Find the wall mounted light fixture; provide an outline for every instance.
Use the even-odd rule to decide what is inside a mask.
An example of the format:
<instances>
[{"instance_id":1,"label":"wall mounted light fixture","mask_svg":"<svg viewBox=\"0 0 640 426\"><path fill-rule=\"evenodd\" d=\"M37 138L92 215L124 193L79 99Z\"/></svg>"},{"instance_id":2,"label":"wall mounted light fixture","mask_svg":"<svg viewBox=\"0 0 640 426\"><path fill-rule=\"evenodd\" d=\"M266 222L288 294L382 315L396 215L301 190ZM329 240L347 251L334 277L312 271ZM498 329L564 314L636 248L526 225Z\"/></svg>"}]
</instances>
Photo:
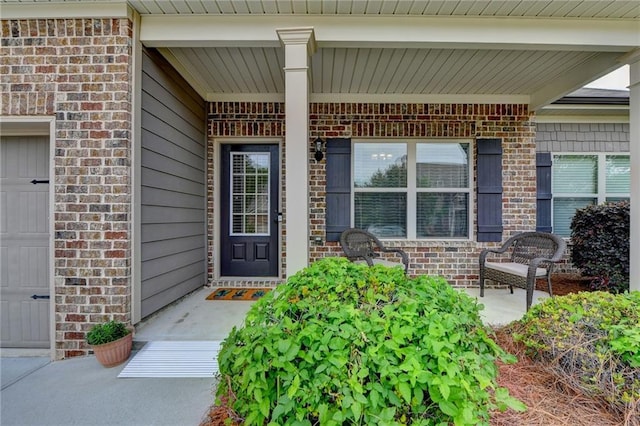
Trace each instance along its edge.
<instances>
[{"instance_id":1,"label":"wall mounted light fixture","mask_svg":"<svg viewBox=\"0 0 640 426\"><path fill-rule=\"evenodd\" d=\"M324 157L323 148L324 141L319 137L317 137L314 141L315 152L314 157L317 162L321 161Z\"/></svg>"}]
</instances>

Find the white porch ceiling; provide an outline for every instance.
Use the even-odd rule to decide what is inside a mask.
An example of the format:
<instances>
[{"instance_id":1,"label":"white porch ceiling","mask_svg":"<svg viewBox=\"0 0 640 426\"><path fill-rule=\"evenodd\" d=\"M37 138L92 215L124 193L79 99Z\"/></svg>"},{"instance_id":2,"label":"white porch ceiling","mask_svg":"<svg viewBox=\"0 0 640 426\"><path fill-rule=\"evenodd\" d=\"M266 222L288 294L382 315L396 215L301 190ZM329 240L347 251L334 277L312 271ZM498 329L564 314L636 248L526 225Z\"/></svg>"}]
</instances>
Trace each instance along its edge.
<instances>
[{"instance_id":1,"label":"white porch ceiling","mask_svg":"<svg viewBox=\"0 0 640 426\"><path fill-rule=\"evenodd\" d=\"M466 0L305 0L133 0L129 2L142 14L265 14L269 15L286 14L312 15L316 14L331 15L389 15L404 16L408 15L419 16L482 16L572 18L605 18L636 19L640 17L638 1L624 1L600 0L594 1L520 0L504 0L500 1L486 0L471 1Z\"/></svg>"},{"instance_id":2,"label":"white porch ceiling","mask_svg":"<svg viewBox=\"0 0 640 426\"><path fill-rule=\"evenodd\" d=\"M141 15L141 42L147 46L157 48L206 100L284 100L284 52L276 33L278 28L313 27L318 49L311 58L310 84L312 101L510 102L529 103L537 109L623 65L625 56L640 48L640 0L476 0L185 0L82 0L82 7L127 4ZM78 15L81 6L79 0L0 0L4 10L10 5L16 10L21 6L56 6L59 14L64 7Z\"/></svg>"}]
</instances>

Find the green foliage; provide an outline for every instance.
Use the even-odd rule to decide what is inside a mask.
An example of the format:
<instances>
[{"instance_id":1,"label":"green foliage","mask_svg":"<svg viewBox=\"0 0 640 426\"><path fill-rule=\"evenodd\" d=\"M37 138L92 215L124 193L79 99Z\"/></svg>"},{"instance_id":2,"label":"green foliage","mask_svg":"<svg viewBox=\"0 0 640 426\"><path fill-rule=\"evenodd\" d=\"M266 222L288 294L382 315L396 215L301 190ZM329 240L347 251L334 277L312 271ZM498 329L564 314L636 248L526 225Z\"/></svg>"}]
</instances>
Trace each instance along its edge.
<instances>
[{"instance_id":1,"label":"green foliage","mask_svg":"<svg viewBox=\"0 0 640 426\"><path fill-rule=\"evenodd\" d=\"M572 231L571 238L573 247L571 259L574 266L581 269L583 275L596 277L592 283L592 287L597 290L603 290L616 293L629 290L630 206L629 202L624 202L593 205L577 210L572 220L571 227Z\"/></svg>"},{"instance_id":2,"label":"green foliage","mask_svg":"<svg viewBox=\"0 0 640 426\"><path fill-rule=\"evenodd\" d=\"M315 263L292 277L254 305L248 314L243 328L233 330L225 341L218 359L222 378L218 391L219 398L234 394L233 408L246 425L314 425L370 424L385 425L488 424L489 411L496 408L524 409L523 405L509 395L506 389L496 387L496 358L513 361L512 357L503 352L489 336L479 317L479 307L473 299L452 289L443 278L423 277L408 279L401 268L369 267L352 263L343 258L326 258Z\"/></svg>"},{"instance_id":3,"label":"green foliage","mask_svg":"<svg viewBox=\"0 0 640 426\"><path fill-rule=\"evenodd\" d=\"M515 340L523 343L528 349L531 356L547 365L567 383L588 395L606 400L618 410L624 411L624 405L640 397L640 292L636 292L614 295L607 292L585 292L549 299L535 306L519 321L511 325Z\"/></svg>"},{"instance_id":4,"label":"green foliage","mask_svg":"<svg viewBox=\"0 0 640 426\"><path fill-rule=\"evenodd\" d=\"M90 331L86 334L87 343L91 345L98 345L108 343L119 339L126 336L131 332L124 323L115 321L110 321L108 322L94 325Z\"/></svg>"}]
</instances>

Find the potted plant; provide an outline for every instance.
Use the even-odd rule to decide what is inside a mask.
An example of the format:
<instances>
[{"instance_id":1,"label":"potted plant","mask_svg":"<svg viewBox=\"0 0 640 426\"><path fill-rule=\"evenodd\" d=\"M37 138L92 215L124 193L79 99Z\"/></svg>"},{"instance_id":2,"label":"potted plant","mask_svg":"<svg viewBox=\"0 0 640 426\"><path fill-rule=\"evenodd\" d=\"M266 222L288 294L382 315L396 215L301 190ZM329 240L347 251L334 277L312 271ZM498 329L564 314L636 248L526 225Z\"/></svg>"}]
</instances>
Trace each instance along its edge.
<instances>
[{"instance_id":1,"label":"potted plant","mask_svg":"<svg viewBox=\"0 0 640 426\"><path fill-rule=\"evenodd\" d=\"M92 346L95 356L102 365L109 368L119 365L128 359L131 353L133 334L133 330L125 325L124 323L112 320L108 322L94 325L91 330L87 333L86 339L88 344Z\"/></svg>"}]
</instances>

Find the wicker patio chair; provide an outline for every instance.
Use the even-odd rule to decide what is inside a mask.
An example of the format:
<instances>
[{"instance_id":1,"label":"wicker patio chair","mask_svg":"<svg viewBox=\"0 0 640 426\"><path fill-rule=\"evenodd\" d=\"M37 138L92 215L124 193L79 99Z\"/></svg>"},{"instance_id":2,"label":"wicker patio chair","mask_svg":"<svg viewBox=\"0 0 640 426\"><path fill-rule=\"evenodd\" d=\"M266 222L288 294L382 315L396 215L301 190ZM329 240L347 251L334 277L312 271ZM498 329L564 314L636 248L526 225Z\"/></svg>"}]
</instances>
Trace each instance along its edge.
<instances>
[{"instance_id":1,"label":"wicker patio chair","mask_svg":"<svg viewBox=\"0 0 640 426\"><path fill-rule=\"evenodd\" d=\"M546 278L550 296L552 296L551 275L555 262L559 261L563 256L566 246L565 240L555 234L536 232L524 232L511 237L498 249L483 249L479 257L480 272L480 296L484 297L484 290L485 280L508 284L513 295L513 286L526 289L526 308L528 311L532 303L536 279L541 278ZM509 260L493 262L488 260L490 254L501 254L510 253Z\"/></svg>"},{"instance_id":2,"label":"wicker patio chair","mask_svg":"<svg viewBox=\"0 0 640 426\"><path fill-rule=\"evenodd\" d=\"M383 264L387 266L398 266L398 262L389 261L380 257L380 253L394 253L400 256L406 273L408 269L409 259L407 254L403 250L394 248L386 248L378 238L369 232L360 229L352 228L344 231L340 237L340 242L343 250L347 258L353 262L364 261L370 266L377 264Z\"/></svg>"}]
</instances>

